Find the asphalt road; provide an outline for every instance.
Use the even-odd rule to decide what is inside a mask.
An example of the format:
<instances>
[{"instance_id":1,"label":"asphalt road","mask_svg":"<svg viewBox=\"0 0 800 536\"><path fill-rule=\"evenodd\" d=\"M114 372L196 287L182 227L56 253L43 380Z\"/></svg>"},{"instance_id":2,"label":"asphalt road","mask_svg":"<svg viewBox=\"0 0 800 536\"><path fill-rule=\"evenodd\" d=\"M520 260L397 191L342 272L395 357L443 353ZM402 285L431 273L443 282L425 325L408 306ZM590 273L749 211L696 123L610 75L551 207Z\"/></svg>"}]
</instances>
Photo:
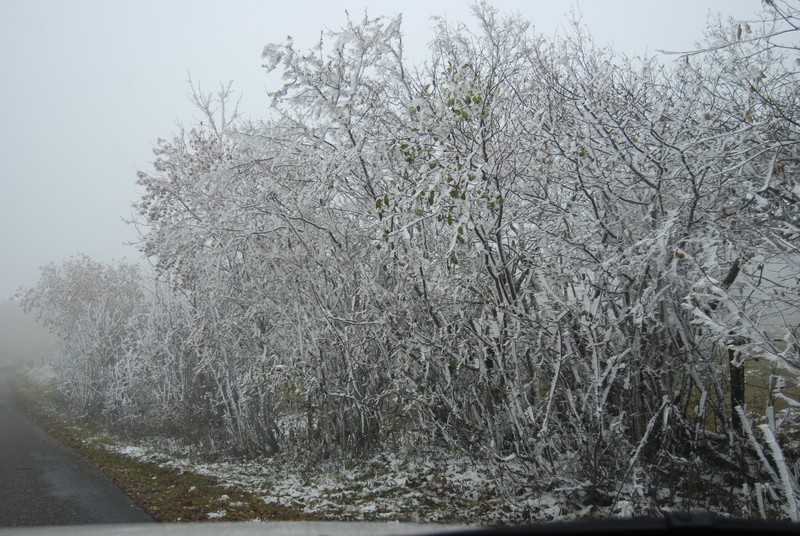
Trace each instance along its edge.
<instances>
[{"instance_id":1,"label":"asphalt road","mask_svg":"<svg viewBox=\"0 0 800 536\"><path fill-rule=\"evenodd\" d=\"M84 458L52 438L26 418L17 407L10 393L7 382L0 371L0 528L14 526L70 525L104 523L137 523L155 521L150 515L140 508L119 488L98 469Z\"/></svg>"}]
</instances>

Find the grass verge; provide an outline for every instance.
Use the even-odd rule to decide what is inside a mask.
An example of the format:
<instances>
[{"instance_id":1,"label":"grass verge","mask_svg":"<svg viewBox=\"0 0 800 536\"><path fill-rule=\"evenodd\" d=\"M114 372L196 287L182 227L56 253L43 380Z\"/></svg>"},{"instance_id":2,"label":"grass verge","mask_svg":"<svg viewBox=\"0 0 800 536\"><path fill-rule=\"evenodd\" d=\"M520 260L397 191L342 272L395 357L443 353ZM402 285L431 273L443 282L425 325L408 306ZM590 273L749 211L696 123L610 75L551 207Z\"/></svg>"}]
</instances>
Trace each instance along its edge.
<instances>
[{"instance_id":1,"label":"grass verge","mask_svg":"<svg viewBox=\"0 0 800 536\"><path fill-rule=\"evenodd\" d=\"M58 409L59 403L55 390L46 386L30 383L26 379L18 377L11 383L15 398L19 407L30 419L55 438L77 451L100 469L142 507L157 519L164 522L199 521L290 520L320 520L320 516L311 514L283 505L266 503L257 495L240 488L223 485L212 477L162 466L158 464L139 461L115 452L108 441L83 424L71 418Z\"/></svg>"}]
</instances>

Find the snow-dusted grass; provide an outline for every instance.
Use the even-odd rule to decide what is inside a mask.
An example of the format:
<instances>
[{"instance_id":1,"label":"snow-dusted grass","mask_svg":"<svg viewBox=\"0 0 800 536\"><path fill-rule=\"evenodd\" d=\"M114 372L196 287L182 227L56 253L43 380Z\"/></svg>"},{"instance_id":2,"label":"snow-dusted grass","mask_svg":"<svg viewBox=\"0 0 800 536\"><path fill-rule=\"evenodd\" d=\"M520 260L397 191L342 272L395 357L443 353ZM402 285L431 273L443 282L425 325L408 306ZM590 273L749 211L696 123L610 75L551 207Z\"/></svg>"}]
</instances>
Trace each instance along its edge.
<instances>
[{"instance_id":1,"label":"snow-dusted grass","mask_svg":"<svg viewBox=\"0 0 800 536\"><path fill-rule=\"evenodd\" d=\"M149 444L110 444L109 448L122 455L182 472L189 472L213 478L225 487L244 490L257 496L264 503L293 509L315 517L340 520L395 520L429 522L454 522L487 525L529 521L531 502L526 500L516 504L500 494L491 474L468 459L451 456L444 452L410 455L380 454L351 467L328 463L313 467L281 458L241 460L199 461L183 452L170 452L162 445L154 442ZM223 517L220 512L237 506L227 494L222 494L209 517ZM553 497L541 499L543 519L559 518L560 509L551 507L556 503Z\"/></svg>"},{"instance_id":2,"label":"snow-dusted grass","mask_svg":"<svg viewBox=\"0 0 800 536\"><path fill-rule=\"evenodd\" d=\"M636 484L625 486L611 504L597 505L580 492L580 487L522 488L512 497L502 493L496 476L473 460L442 451L380 454L348 468L335 462L313 465L280 457L264 459L230 459L211 462L194 458L185 447L176 448L174 441L161 442L153 440L147 443L104 443L116 453L183 473L190 473L214 479L222 488L245 492L257 498L258 502L315 519L340 520L403 521L481 525L498 525L580 520L588 518L612 518L651 516L672 510L680 510L681 499L665 490L656 497L647 497ZM242 505L226 492L208 503L207 519L226 519L222 512L234 512ZM709 508L714 515L729 516L724 510Z\"/></svg>"}]
</instances>

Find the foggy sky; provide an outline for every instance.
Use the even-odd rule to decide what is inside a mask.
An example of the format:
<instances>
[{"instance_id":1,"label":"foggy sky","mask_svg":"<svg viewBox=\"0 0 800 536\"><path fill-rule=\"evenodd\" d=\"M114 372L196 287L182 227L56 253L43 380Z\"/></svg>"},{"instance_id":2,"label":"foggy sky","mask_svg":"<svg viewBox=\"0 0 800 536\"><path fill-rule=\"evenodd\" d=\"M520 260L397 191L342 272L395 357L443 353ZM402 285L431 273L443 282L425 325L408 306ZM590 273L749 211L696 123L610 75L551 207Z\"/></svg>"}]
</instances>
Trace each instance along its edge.
<instances>
[{"instance_id":1,"label":"foggy sky","mask_svg":"<svg viewBox=\"0 0 800 536\"><path fill-rule=\"evenodd\" d=\"M122 221L132 217L131 204L137 200L136 169L148 169L155 140L176 131L178 120L190 124L196 115L187 99L189 76L206 90L218 88L220 82L234 81L234 89L242 94L241 110L251 117L263 116L269 102L265 95L269 81L260 65L263 46L292 35L298 48L307 49L318 41L321 28L339 29L345 22L345 8L358 21L366 5L371 16L403 14L403 32L408 54L418 63L425 58L425 44L432 35L430 15L447 15L448 20L471 21L467 1L268 1L145 0L123 1L1 0L0 5L0 120L0 301L8 298L20 287L36 284L39 266L82 252L98 260L139 259L135 246L136 230ZM576 2L591 33L599 43L613 42L617 48L631 54L659 49L686 50L701 38L709 11L747 20L760 10L761 0L597 1ZM492 3L502 10L518 12L533 23L537 31L549 36L565 26L572 3L559 1L499 0Z\"/></svg>"}]
</instances>

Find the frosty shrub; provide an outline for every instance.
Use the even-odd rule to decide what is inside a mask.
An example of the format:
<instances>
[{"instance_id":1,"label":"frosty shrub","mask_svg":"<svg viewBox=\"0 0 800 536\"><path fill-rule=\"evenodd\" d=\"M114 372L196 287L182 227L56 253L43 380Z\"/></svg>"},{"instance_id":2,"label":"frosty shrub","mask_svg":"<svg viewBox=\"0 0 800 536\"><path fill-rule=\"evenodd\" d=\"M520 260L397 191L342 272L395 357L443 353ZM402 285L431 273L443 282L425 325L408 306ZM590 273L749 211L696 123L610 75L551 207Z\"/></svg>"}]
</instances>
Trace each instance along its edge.
<instances>
[{"instance_id":1,"label":"frosty shrub","mask_svg":"<svg viewBox=\"0 0 800 536\"><path fill-rule=\"evenodd\" d=\"M380 450L451 449L492 467L511 499L555 489L577 508L624 504L629 512L654 514L664 505L714 508L743 515L798 518L797 403L789 394L799 375L800 161L796 13L791 5L767 1L761 23L710 23L706 48L678 55L631 59L595 45L578 25L565 37L547 40L532 33L527 22L479 5L472 28L439 20L426 64L414 69L404 59L399 18L351 21L306 52L290 41L264 47L265 69L282 74L283 84L270 94L273 112L261 122L244 122L237 117L228 85L215 95L193 94L205 121L158 144L153 169L139 174L143 252L157 262L157 277L142 308L135 290L118 299L63 302L48 293L52 281L84 277L49 267L25 300L65 336L64 391L87 409L99 405L108 419L130 421L226 452L280 454L312 462L323 459L351 461ZM743 376L756 359L771 364L776 376L764 416L749 407ZM86 276L103 270L84 260Z\"/></svg>"}]
</instances>

